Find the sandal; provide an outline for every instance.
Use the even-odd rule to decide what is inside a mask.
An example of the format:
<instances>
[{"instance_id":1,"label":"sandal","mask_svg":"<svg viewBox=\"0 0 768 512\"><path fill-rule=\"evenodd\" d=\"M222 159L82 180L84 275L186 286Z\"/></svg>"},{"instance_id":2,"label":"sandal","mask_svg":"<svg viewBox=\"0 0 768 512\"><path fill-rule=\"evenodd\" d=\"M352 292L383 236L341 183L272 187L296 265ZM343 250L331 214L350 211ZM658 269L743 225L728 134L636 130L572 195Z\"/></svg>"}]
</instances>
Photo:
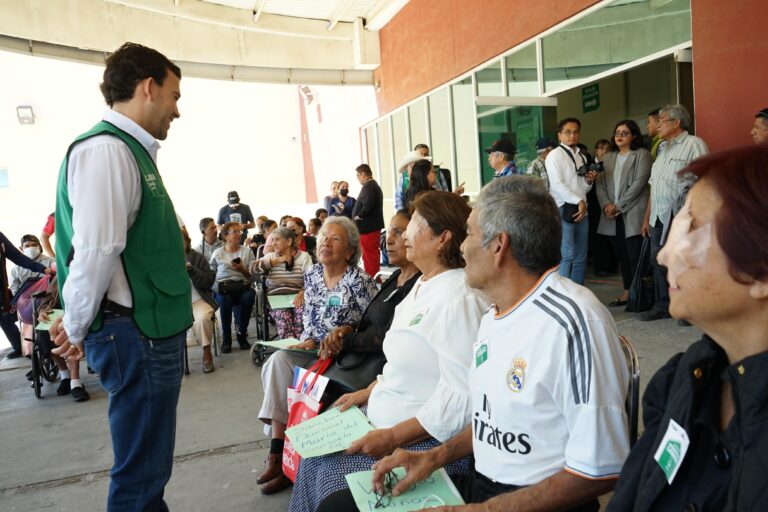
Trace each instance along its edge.
<instances>
[{"instance_id":1,"label":"sandal","mask_svg":"<svg viewBox=\"0 0 768 512\"><path fill-rule=\"evenodd\" d=\"M628 304L628 300L622 300L619 296L612 301L607 305L610 307L615 307L624 306Z\"/></svg>"}]
</instances>

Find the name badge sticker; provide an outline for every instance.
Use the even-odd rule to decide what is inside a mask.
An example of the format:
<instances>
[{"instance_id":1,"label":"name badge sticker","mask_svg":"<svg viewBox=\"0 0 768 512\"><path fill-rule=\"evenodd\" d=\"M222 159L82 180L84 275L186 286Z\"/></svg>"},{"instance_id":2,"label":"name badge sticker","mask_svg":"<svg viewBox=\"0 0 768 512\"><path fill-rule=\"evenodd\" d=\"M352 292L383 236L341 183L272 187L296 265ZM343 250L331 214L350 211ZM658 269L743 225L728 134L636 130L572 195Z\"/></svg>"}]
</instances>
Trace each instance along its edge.
<instances>
[{"instance_id":1,"label":"name badge sticker","mask_svg":"<svg viewBox=\"0 0 768 512\"><path fill-rule=\"evenodd\" d=\"M670 419L669 425L659 447L654 456L655 459L666 476L668 483L672 483L682 463L690 443L689 437L684 429L678 424L674 420Z\"/></svg>"},{"instance_id":2,"label":"name badge sticker","mask_svg":"<svg viewBox=\"0 0 768 512\"><path fill-rule=\"evenodd\" d=\"M427 314L428 310L429 309L425 310L425 311L417 313L410 321L408 325L411 326L417 325L422 321L423 317Z\"/></svg>"},{"instance_id":3,"label":"name badge sticker","mask_svg":"<svg viewBox=\"0 0 768 512\"><path fill-rule=\"evenodd\" d=\"M487 361L488 357L488 346L484 339L475 344L475 364L477 368L482 364Z\"/></svg>"},{"instance_id":4,"label":"name badge sticker","mask_svg":"<svg viewBox=\"0 0 768 512\"><path fill-rule=\"evenodd\" d=\"M342 298L341 294L337 293L330 293L327 298L327 305L330 306L341 306L342 304Z\"/></svg>"}]
</instances>

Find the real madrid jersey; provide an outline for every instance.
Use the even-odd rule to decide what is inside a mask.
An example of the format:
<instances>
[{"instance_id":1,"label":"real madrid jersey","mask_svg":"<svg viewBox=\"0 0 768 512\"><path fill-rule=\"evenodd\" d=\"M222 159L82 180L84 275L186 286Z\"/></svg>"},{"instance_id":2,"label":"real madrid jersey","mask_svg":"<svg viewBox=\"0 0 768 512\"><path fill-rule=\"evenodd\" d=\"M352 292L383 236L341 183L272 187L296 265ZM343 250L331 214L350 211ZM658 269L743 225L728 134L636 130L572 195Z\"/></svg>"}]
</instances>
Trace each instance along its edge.
<instances>
[{"instance_id":1,"label":"real madrid jersey","mask_svg":"<svg viewBox=\"0 0 768 512\"><path fill-rule=\"evenodd\" d=\"M624 406L629 377L614 321L606 309L589 290L558 275L556 269L547 272L527 295L507 311L497 312L493 307L483 318L474 347L469 379L472 404L473 449L477 471L494 481L518 486L533 485L563 469L590 479L610 478L618 475L629 450L627 421Z\"/></svg>"}]
</instances>

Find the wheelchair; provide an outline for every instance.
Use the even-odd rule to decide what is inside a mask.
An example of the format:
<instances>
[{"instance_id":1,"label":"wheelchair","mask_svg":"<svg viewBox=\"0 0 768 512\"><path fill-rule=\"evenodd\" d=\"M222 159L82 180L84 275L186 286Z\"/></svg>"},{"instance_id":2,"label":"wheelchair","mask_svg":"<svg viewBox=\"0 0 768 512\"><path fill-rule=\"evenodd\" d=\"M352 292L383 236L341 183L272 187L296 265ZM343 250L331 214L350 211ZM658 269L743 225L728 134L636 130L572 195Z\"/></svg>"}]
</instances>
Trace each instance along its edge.
<instances>
[{"instance_id":1,"label":"wheelchair","mask_svg":"<svg viewBox=\"0 0 768 512\"><path fill-rule=\"evenodd\" d=\"M270 335L270 327L273 323L269 315L268 303L266 285L266 276L262 275L256 282L256 302L253 311L253 315L257 329L257 340L262 341L268 341L275 338L276 334ZM266 359L274 350L257 343L253 343L251 349L251 362L258 367L262 365Z\"/></svg>"},{"instance_id":2,"label":"wheelchair","mask_svg":"<svg viewBox=\"0 0 768 512\"><path fill-rule=\"evenodd\" d=\"M33 308L32 353L31 357L32 367L30 375L36 398L43 399L42 392L43 380L53 383L57 380L59 369L52 357L51 350L54 346L47 332L45 333L36 331L38 311L38 304L48 294L45 292L38 292L33 295L32 308Z\"/></svg>"}]
</instances>

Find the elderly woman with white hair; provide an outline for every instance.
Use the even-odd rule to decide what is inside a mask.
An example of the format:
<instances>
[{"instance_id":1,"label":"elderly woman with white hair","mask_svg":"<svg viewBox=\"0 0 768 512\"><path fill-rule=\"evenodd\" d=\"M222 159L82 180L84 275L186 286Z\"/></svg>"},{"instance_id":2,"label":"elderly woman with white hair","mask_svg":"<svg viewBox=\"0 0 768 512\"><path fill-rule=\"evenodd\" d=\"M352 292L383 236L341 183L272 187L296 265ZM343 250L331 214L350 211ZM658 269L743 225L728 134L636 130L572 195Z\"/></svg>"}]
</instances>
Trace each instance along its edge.
<instances>
[{"instance_id":1,"label":"elderly woman with white hair","mask_svg":"<svg viewBox=\"0 0 768 512\"><path fill-rule=\"evenodd\" d=\"M293 347L314 351L335 327L357 324L377 290L374 282L358 265L361 252L357 228L351 220L345 217L328 217L319 233L317 248L318 263L304 273L304 294L303 327L299 343ZM261 489L262 493L269 494L280 491L291 484L281 469L284 436L288 415L286 389L293 382L294 362L285 351L278 351L267 360L262 370L264 397L258 418L272 427L272 441L265 471L257 479L257 484L264 484Z\"/></svg>"}]
</instances>

